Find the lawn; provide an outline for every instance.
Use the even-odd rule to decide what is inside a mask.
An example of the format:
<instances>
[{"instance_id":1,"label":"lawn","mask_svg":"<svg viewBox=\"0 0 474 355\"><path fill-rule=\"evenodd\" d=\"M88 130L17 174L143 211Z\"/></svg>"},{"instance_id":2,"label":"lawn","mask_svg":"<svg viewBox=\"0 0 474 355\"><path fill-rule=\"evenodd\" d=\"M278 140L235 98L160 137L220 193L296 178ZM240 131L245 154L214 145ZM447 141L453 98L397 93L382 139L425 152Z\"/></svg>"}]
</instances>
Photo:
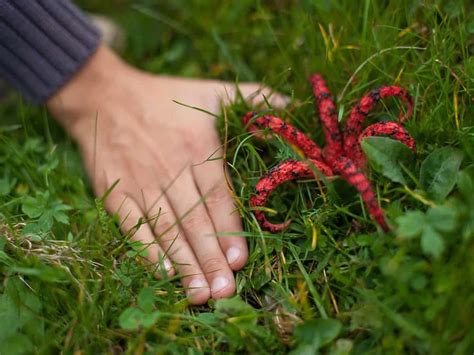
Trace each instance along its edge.
<instances>
[{"instance_id":1,"label":"lawn","mask_svg":"<svg viewBox=\"0 0 474 355\"><path fill-rule=\"evenodd\" d=\"M277 189L268 202L267 217L273 221L293 220L288 230L274 234L261 230L248 203L258 180L266 171L288 157L300 158L299 152L278 138L259 140L246 131L241 117L253 108L237 97L234 104L222 109L218 127L226 144L226 156L250 249L249 263L236 276L238 288L236 297L190 308L178 278L156 280L140 261L141 247L119 232L116 217L107 215L102 198L94 198L75 146L43 108L29 106L14 92L0 103L0 354L45 353L274 353L315 354L401 353L472 354L474 350L474 34L474 11L469 1L336 1L322 0L236 1L80 0L82 8L114 17L128 34L123 57L136 66L158 74L216 78L238 82L260 81L291 98L287 108L275 110L267 105L256 109L283 117L323 146L324 139L307 78L316 71L324 75L336 101L341 122L364 93L384 84L405 86L414 97L414 115L404 124L417 143L416 155L388 138L366 139L363 144L370 163L369 175L392 230L386 234L371 219L358 193L341 179L294 181ZM370 122L395 119L401 107L398 100L386 99L370 114Z\"/></svg>"}]
</instances>

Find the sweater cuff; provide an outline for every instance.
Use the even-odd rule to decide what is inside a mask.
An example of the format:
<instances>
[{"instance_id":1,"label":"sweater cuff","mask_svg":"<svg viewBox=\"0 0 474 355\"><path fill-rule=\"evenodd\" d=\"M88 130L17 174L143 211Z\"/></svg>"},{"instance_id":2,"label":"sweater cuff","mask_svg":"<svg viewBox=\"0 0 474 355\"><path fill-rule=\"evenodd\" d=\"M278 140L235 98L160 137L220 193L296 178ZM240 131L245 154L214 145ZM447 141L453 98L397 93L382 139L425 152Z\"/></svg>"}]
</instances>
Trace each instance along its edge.
<instances>
[{"instance_id":1,"label":"sweater cuff","mask_svg":"<svg viewBox=\"0 0 474 355\"><path fill-rule=\"evenodd\" d=\"M94 53L100 42L100 33L88 20L80 10L66 0L0 0L0 74L22 93L28 100L36 104L44 102L60 89L86 63L90 56Z\"/></svg>"}]
</instances>

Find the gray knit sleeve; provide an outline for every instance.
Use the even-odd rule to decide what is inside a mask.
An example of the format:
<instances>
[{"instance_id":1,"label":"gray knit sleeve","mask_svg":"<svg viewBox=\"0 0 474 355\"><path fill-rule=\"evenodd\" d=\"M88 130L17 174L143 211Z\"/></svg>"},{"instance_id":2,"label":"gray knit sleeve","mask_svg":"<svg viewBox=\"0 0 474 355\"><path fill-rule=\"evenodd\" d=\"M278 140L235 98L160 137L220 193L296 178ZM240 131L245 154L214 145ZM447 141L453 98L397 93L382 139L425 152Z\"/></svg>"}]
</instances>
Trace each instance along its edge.
<instances>
[{"instance_id":1,"label":"gray knit sleeve","mask_svg":"<svg viewBox=\"0 0 474 355\"><path fill-rule=\"evenodd\" d=\"M34 103L41 103L45 101L66 83L81 67L96 49L100 39L98 30L90 24L84 14L67 0L0 0L0 74L22 93L28 100Z\"/></svg>"}]
</instances>

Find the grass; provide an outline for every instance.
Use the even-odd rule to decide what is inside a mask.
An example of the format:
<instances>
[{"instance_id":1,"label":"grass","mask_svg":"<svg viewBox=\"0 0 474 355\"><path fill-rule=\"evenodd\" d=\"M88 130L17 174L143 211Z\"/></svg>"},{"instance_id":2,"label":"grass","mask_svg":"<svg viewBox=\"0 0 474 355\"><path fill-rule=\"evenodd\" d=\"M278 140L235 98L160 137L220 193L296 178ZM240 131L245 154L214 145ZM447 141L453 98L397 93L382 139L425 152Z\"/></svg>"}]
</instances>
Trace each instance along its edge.
<instances>
[{"instance_id":1,"label":"grass","mask_svg":"<svg viewBox=\"0 0 474 355\"><path fill-rule=\"evenodd\" d=\"M245 132L240 119L249 107L239 100L226 109L228 136L227 155L251 253L247 266L237 274L238 294L235 298L190 308L177 279L155 280L140 262L141 247L119 233L116 219L105 212L102 199L94 199L74 144L41 108L30 107L14 94L0 104L0 202L0 353L191 353L286 353L306 354L411 353L468 354L474 351L474 258L474 106L474 16L471 5L458 1L226 1L81 1L85 9L114 16L128 33L126 59L137 66L158 73L242 81L259 80L294 99L285 110L277 112L324 145L307 81L308 74L321 71L338 100L340 118L345 117L355 101L366 91L384 83L404 85L413 94L416 103L414 117L405 125L417 142L418 154L404 165L396 164L390 172L384 161L394 153L383 139L369 142L379 154L371 155L371 179L376 182L378 196L393 229L384 235L369 218L357 194L338 178L321 187L311 181L298 182L274 194L268 206L278 212L274 220L294 219L286 233L271 235L260 230L247 204L255 184L265 171L294 152L280 140L258 141ZM372 120L388 118L398 111L397 102L388 100L373 115ZM218 127L224 136L223 114ZM403 184L392 176L403 176Z\"/></svg>"}]
</instances>

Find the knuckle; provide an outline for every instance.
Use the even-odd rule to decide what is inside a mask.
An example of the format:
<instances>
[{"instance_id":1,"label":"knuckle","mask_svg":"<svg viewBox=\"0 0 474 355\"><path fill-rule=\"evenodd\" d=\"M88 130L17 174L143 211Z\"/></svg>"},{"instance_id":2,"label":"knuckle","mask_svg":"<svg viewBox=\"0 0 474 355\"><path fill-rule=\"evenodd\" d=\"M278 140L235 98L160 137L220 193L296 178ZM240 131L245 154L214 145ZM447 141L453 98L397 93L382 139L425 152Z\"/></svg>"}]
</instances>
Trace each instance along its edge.
<instances>
[{"instance_id":1,"label":"knuckle","mask_svg":"<svg viewBox=\"0 0 474 355\"><path fill-rule=\"evenodd\" d=\"M163 215L159 215L151 218L150 223L153 227L154 223L156 225L154 229L157 239L165 239L174 238L178 232L177 229L177 223L167 216Z\"/></svg>"},{"instance_id":2,"label":"knuckle","mask_svg":"<svg viewBox=\"0 0 474 355\"><path fill-rule=\"evenodd\" d=\"M182 135L184 144L185 144L186 148L200 155L205 154L211 154L213 150L217 149L219 144L213 144L218 142L215 131L213 126L203 125L195 128L192 132L188 131Z\"/></svg>"},{"instance_id":3,"label":"knuckle","mask_svg":"<svg viewBox=\"0 0 474 355\"><path fill-rule=\"evenodd\" d=\"M228 191L226 186L222 183L220 183L209 195L206 199L206 204L207 204L209 208L218 207L225 203L229 197L229 191Z\"/></svg>"},{"instance_id":4,"label":"knuckle","mask_svg":"<svg viewBox=\"0 0 474 355\"><path fill-rule=\"evenodd\" d=\"M216 273L220 272L225 271L226 266L225 265L225 261L220 258L213 256L209 256L202 257L202 260L199 260L201 266L203 270L206 275L213 275Z\"/></svg>"},{"instance_id":5,"label":"knuckle","mask_svg":"<svg viewBox=\"0 0 474 355\"><path fill-rule=\"evenodd\" d=\"M187 149L192 149L196 145L197 139L200 139L194 134L190 134L190 133L186 131L184 132L183 132L181 136L182 142Z\"/></svg>"},{"instance_id":6,"label":"knuckle","mask_svg":"<svg viewBox=\"0 0 474 355\"><path fill-rule=\"evenodd\" d=\"M202 229L209 221L207 217L204 213L194 212L192 213L191 213L182 220L182 225L183 225L185 229L187 229L191 231L196 231Z\"/></svg>"},{"instance_id":7,"label":"knuckle","mask_svg":"<svg viewBox=\"0 0 474 355\"><path fill-rule=\"evenodd\" d=\"M184 143L186 147L191 148L195 148L196 146L200 146L202 141L203 141L205 134L202 129L198 128L194 129L195 130L190 130L187 128L181 132L181 136Z\"/></svg>"}]
</instances>

